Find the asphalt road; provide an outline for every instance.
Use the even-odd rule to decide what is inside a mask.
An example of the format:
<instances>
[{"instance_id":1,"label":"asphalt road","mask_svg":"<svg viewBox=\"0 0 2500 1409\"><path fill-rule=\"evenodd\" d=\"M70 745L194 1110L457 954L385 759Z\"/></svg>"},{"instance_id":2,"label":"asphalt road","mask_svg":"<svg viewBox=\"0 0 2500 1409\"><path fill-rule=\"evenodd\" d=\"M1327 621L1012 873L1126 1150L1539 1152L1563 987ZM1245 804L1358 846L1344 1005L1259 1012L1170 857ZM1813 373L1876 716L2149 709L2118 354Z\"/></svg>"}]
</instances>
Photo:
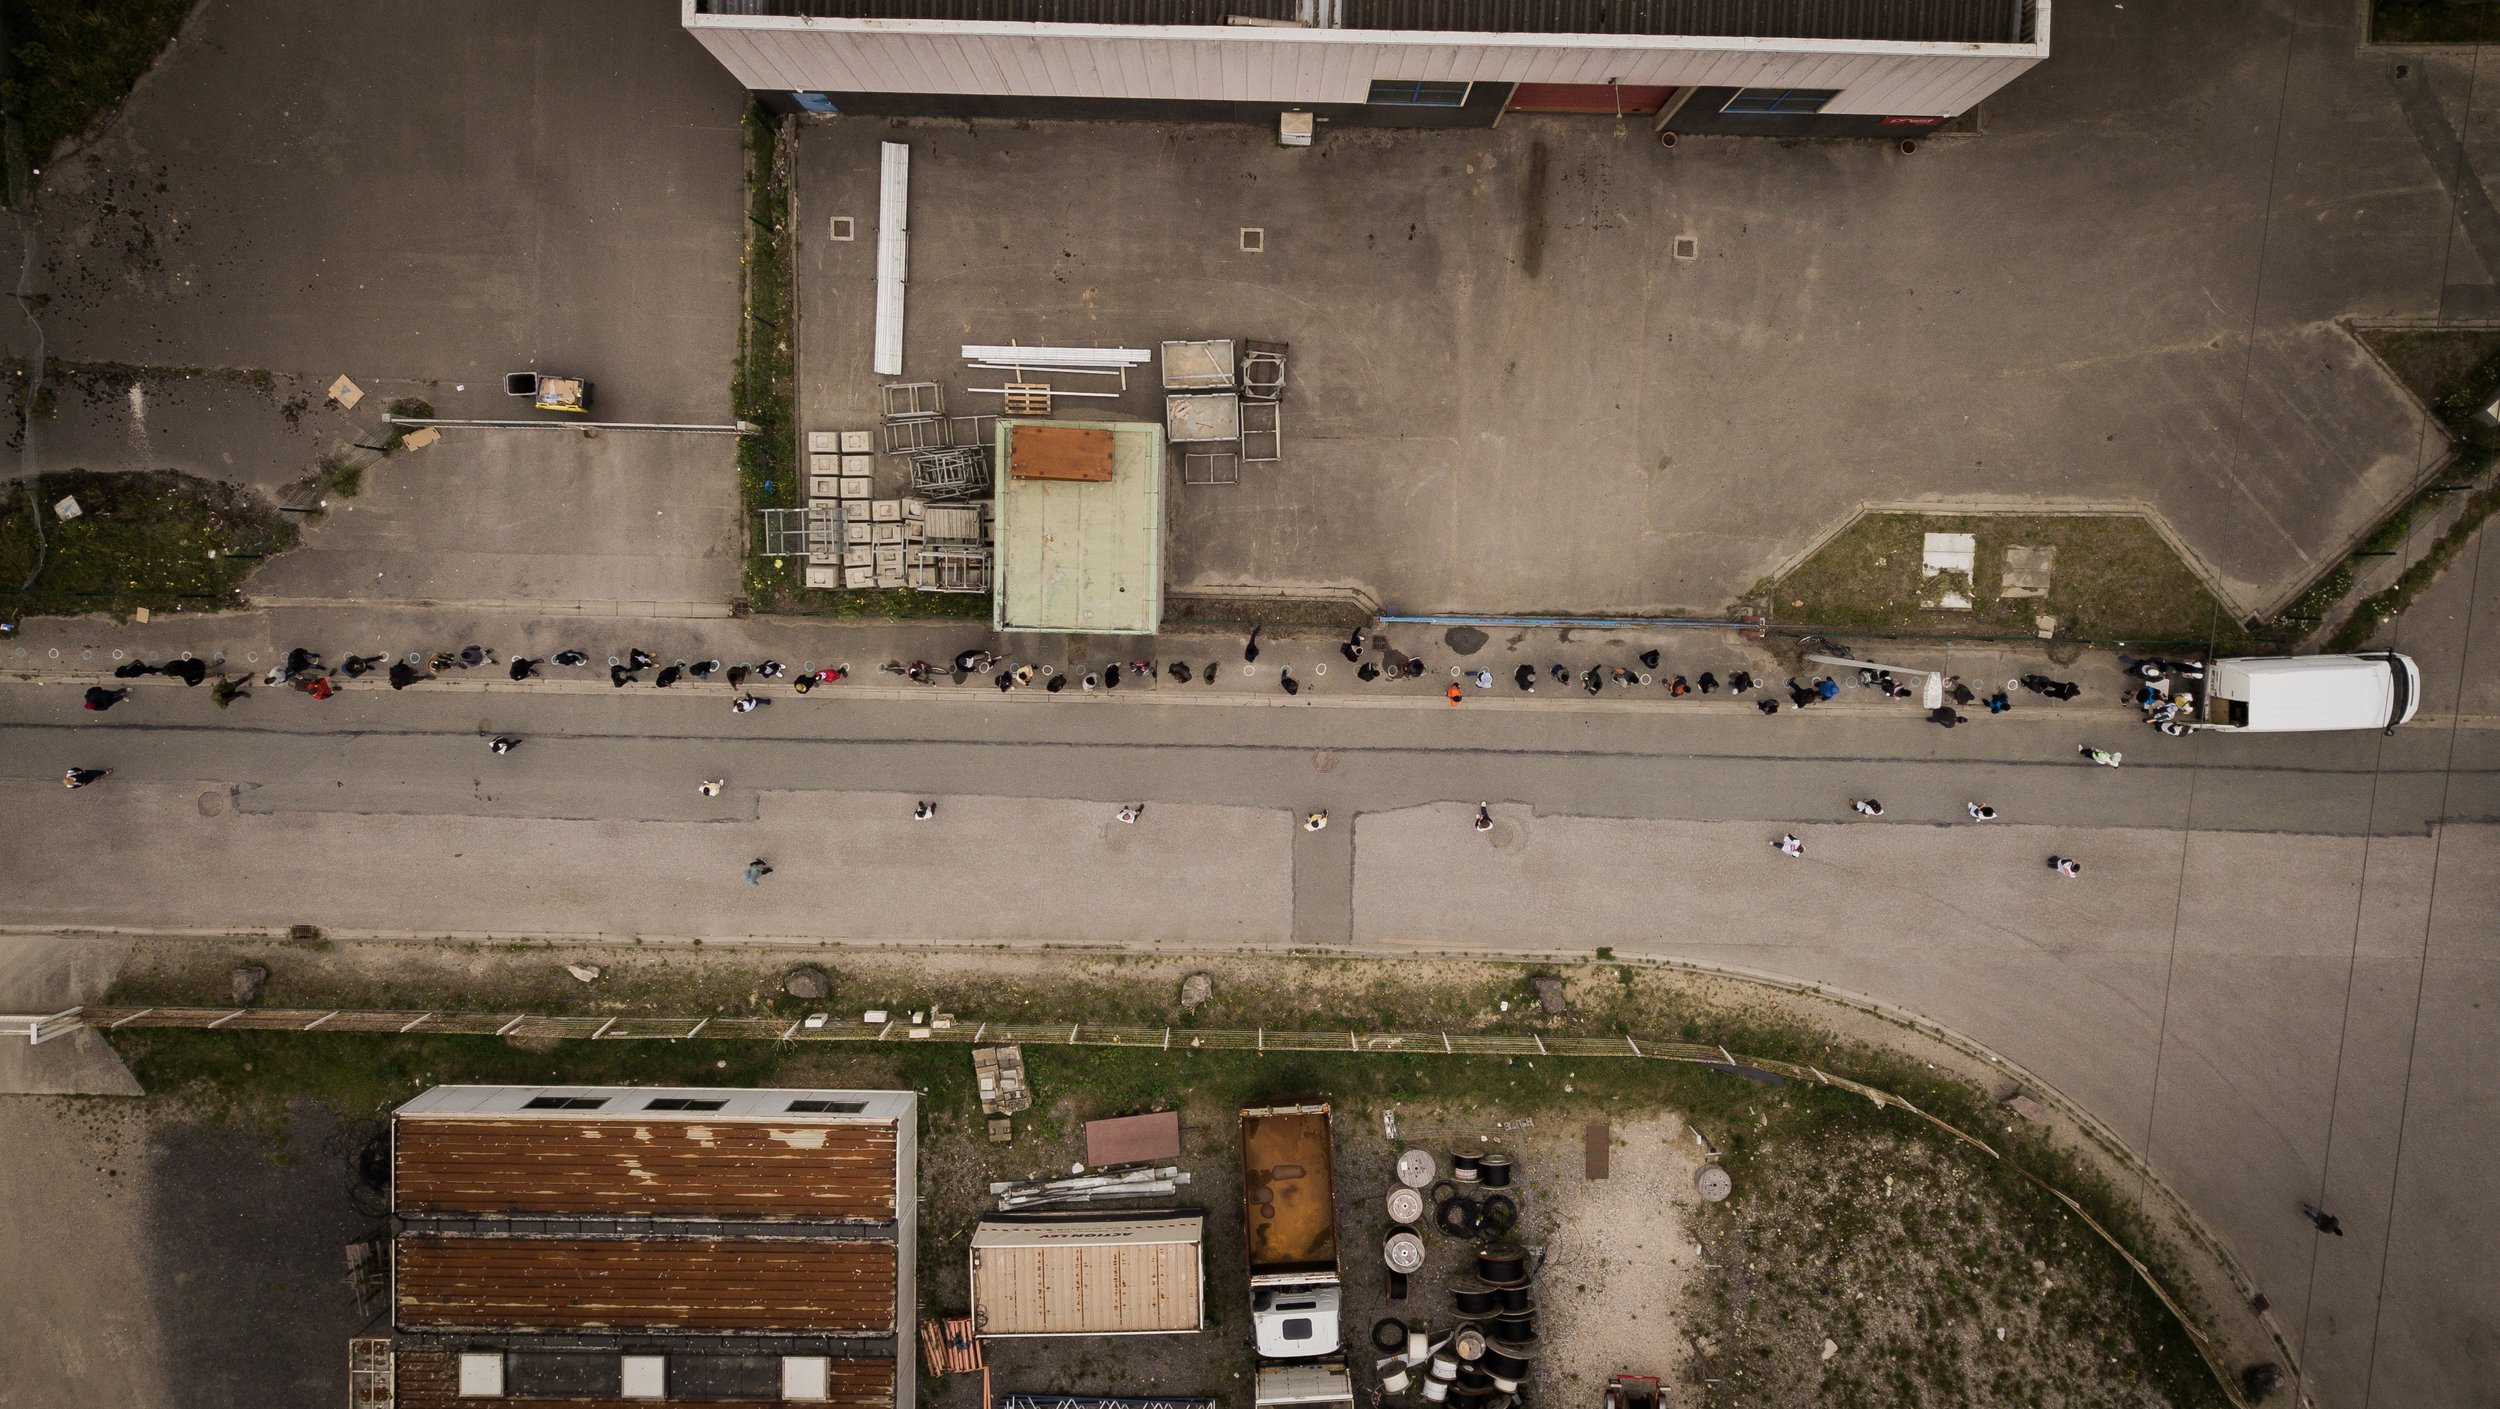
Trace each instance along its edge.
<instances>
[{"instance_id":1,"label":"asphalt road","mask_svg":"<svg viewBox=\"0 0 2500 1409\"><path fill-rule=\"evenodd\" d=\"M2165 740L2111 712L2035 707L1947 732L1899 712L1757 715L1741 706L1590 709L1560 698L1304 706L1230 695L1079 699L845 687L733 717L724 691L353 692L325 703L275 691L221 714L199 693L153 681L111 714L81 713L71 688L0 685L0 787L11 807L0 923L191 928L312 922L345 932L611 934L907 942L978 940L1594 949L1694 959L1861 992L1956 1028L2057 1085L2150 1158L2253 1268L2328 1402L2463 1402L2457 1347L2491 1343L2495 1276L2476 1250L2500 1237L2500 1109L2471 1074L2491 1067L2500 921L2500 729L2432 725L2381 735ZM2340 1211L2349 1237L2320 1240L2295 1212L2304 1198ZM68 763L117 769L104 785L69 793L57 780ZM2075 757L2086 741L2126 749L2116 772ZM1803 861L1767 845L1791 828L1808 840ZM2082 879L2050 875L2049 854L2082 858ZM754 888L740 874L758 855L778 869ZM1881 820L1855 818L1848 797L1884 801ZM1969 800L1992 802L2002 819L1972 824ZM497 732L525 740L505 758L485 748ZM1469 825L1479 800L1496 812L1489 834Z\"/></svg>"}]
</instances>

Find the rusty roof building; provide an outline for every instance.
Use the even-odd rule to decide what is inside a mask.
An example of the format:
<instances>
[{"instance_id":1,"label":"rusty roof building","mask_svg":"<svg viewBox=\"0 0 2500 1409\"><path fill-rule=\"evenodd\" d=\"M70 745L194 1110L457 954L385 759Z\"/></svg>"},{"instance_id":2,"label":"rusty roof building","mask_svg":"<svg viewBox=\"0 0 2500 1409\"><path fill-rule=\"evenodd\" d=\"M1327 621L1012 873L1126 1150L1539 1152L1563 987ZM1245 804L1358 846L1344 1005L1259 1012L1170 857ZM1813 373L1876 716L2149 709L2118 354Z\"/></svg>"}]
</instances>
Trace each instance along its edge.
<instances>
[{"instance_id":1,"label":"rusty roof building","mask_svg":"<svg viewBox=\"0 0 2500 1409\"><path fill-rule=\"evenodd\" d=\"M394 1112L392 1127L391 1336L362 1338L351 1346L351 1401L360 1409L447 1409L491 1403L562 1409L638 1406L832 1406L836 1409L912 1409L914 1377L904 1354L915 1312L916 1097L909 1092L581 1087L445 1087L430 1089Z\"/></svg>"}]
</instances>

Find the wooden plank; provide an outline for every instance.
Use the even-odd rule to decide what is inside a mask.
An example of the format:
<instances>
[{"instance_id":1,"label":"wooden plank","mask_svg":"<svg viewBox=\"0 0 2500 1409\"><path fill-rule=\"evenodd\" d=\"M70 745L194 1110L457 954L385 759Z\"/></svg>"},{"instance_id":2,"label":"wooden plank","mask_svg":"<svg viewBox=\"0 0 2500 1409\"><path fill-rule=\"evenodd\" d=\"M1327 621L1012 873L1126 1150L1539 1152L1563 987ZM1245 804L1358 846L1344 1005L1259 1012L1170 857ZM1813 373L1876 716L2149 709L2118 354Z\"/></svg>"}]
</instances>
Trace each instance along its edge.
<instances>
[{"instance_id":1,"label":"wooden plank","mask_svg":"<svg viewBox=\"0 0 2500 1409\"><path fill-rule=\"evenodd\" d=\"M1103 483L1112 480L1114 433L1106 429L1059 426L1018 425L1011 428L1010 473L1015 478Z\"/></svg>"},{"instance_id":2,"label":"wooden plank","mask_svg":"<svg viewBox=\"0 0 2500 1409\"><path fill-rule=\"evenodd\" d=\"M1584 1178L1595 1181L1608 1179L1610 1173L1611 1143L1610 1129L1607 1122L1597 1121L1586 1124L1584 1131Z\"/></svg>"},{"instance_id":3,"label":"wooden plank","mask_svg":"<svg viewBox=\"0 0 2500 1409\"><path fill-rule=\"evenodd\" d=\"M1181 1150L1179 1117L1177 1112L1162 1112L1086 1122L1085 1131L1088 1164L1096 1167L1133 1164L1152 1164L1177 1159Z\"/></svg>"}]
</instances>

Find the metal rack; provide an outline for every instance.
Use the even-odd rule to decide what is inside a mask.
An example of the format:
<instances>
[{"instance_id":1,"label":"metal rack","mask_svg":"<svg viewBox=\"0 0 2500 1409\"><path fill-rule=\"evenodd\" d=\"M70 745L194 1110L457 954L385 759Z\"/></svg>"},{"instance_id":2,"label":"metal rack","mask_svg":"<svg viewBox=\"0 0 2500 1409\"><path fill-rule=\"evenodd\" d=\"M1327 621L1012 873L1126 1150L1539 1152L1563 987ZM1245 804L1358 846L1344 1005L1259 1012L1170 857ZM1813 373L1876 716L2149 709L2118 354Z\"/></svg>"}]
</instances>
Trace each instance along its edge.
<instances>
[{"instance_id":1,"label":"metal rack","mask_svg":"<svg viewBox=\"0 0 2500 1409\"><path fill-rule=\"evenodd\" d=\"M881 386L882 416L888 422L938 418L944 416L942 388L932 381L915 383L888 383Z\"/></svg>"},{"instance_id":2,"label":"metal rack","mask_svg":"<svg viewBox=\"0 0 2500 1409\"><path fill-rule=\"evenodd\" d=\"M1278 402L1245 400L1239 403L1239 442L1241 459L1247 463L1273 463L1281 459L1281 408Z\"/></svg>"},{"instance_id":3,"label":"metal rack","mask_svg":"<svg viewBox=\"0 0 2500 1409\"><path fill-rule=\"evenodd\" d=\"M1183 485L1225 486L1239 484L1241 456L1234 451L1186 451L1183 456Z\"/></svg>"},{"instance_id":4,"label":"metal rack","mask_svg":"<svg viewBox=\"0 0 2500 1409\"><path fill-rule=\"evenodd\" d=\"M986 455L978 449L942 449L911 454L913 492L920 497L931 500L949 500L969 498L986 492L992 487L992 477Z\"/></svg>"},{"instance_id":5,"label":"metal rack","mask_svg":"<svg viewBox=\"0 0 2500 1409\"><path fill-rule=\"evenodd\" d=\"M1245 400L1271 402L1280 401L1285 391L1290 344L1244 340L1244 351L1240 367L1240 392Z\"/></svg>"},{"instance_id":6,"label":"metal rack","mask_svg":"<svg viewBox=\"0 0 2500 1409\"><path fill-rule=\"evenodd\" d=\"M925 451L940 451L948 449L948 421L938 418L887 421L882 427L883 452L889 455L910 455Z\"/></svg>"},{"instance_id":7,"label":"metal rack","mask_svg":"<svg viewBox=\"0 0 2500 1409\"><path fill-rule=\"evenodd\" d=\"M906 585L918 590L942 593L980 593L992 590L993 554L988 546L964 544L928 544L911 551Z\"/></svg>"}]
</instances>

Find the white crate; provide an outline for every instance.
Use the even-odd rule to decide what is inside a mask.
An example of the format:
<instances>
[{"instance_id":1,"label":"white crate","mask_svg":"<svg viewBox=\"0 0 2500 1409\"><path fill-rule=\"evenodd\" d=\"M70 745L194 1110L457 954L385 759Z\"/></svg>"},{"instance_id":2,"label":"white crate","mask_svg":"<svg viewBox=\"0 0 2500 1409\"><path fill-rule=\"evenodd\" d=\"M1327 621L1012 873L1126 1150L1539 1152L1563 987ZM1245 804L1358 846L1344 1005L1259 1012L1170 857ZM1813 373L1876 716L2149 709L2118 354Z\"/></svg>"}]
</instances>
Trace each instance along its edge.
<instances>
[{"instance_id":1,"label":"white crate","mask_svg":"<svg viewBox=\"0 0 2500 1409\"><path fill-rule=\"evenodd\" d=\"M866 545L872 541L872 525L866 521L854 520L847 520L844 525L844 542L849 545Z\"/></svg>"},{"instance_id":2,"label":"white crate","mask_svg":"<svg viewBox=\"0 0 2500 1409\"><path fill-rule=\"evenodd\" d=\"M846 476L841 478L841 486L840 497L845 500L867 501L873 497L873 484L871 479L864 477L852 477Z\"/></svg>"},{"instance_id":3,"label":"white crate","mask_svg":"<svg viewBox=\"0 0 2500 1409\"><path fill-rule=\"evenodd\" d=\"M835 565L810 563L805 570L805 585L811 588L834 588L840 585L841 569Z\"/></svg>"},{"instance_id":4,"label":"white crate","mask_svg":"<svg viewBox=\"0 0 2500 1409\"><path fill-rule=\"evenodd\" d=\"M871 541L877 545L898 545L903 542L903 529L901 523L878 523L873 525L873 536Z\"/></svg>"},{"instance_id":5,"label":"white crate","mask_svg":"<svg viewBox=\"0 0 2500 1409\"><path fill-rule=\"evenodd\" d=\"M872 454L845 454L840 457L841 461L841 472L847 475L871 475L875 472L876 456Z\"/></svg>"},{"instance_id":6,"label":"white crate","mask_svg":"<svg viewBox=\"0 0 2500 1409\"><path fill-rule=\"evenodd\" d=\"M873 501L872 510L872 519L879 523L899 523L903 518L901 502L895 499L882 499Z\"/></svg>"},{"instance_id":7,"label":"white crate","mask_svg":"<svg viewBox=\"0 0 2500 1409\"><path fill-rule=\"evenodd\" d=\"M842 471L841 458L838 454L824 453L811 453L808 457L808 471L811 475L824 474L839 475Z\"/></svg>"},{"instance_id":8,"label":"white crate","mask_svg":"<svg viewBox=\"0 0 2500 1409\"><path fill-rule=\"evenodd\" d=\"M868 588L875 585L875 574L872 568L846 567L843 573L845 586L854 589Z\"/></svg>"},{"instance_id":9,"label":"white crate","mask_svg":"<svg viewBox=\"0 0 2500 1409\"><path fill-rule=\"evenodd\" d=\"M873 551L870 547L856 546L844 548L842 565L846 567L864 567L873 568Z\"/></svg>"},{"instance_id":10,"label":"white crate","mask_svg":"<svg viewBox=\"0 0 2500 1409\"><path fill-rule=\"evenodd\" d=\"M874 565L880 573L890 570L900 570L904 562L905 548L899 546L879 546L873 550Z\"/></svg>"},{"instance_id":11,"label":"white crate","mask_svg":"<svg viewBox=\"0 0 2500 1409\"><path fill-rule=\"evenodd\" d=\"M906 497L901 500L903 517L907 521L925 518L926 502L922 499L914 497Z\"/></svg>"},{"instance_id":12,"label":"white crate","mask_svg":"<svg viewBox=\"0 0 2500 1409\"><path fill-rule=\"evenodd\" d=\"M918 519L906 519L903 525L905 542L919 542L925 539L926 521Z\"/></svg>"},{"instance_id":13,"label":"white crate","mask_svg":"<svg viewBox=\"0 0 2500 1409\"><path fill-rule=\"evenodd\" d=\"M870 431L845 431L840 433L840 442L841 452L847 455L858 454L874 455L877 447L874 433Z\"/></svg>"},{"instance_id":14,"label":"white crate","mask_svg":"<svg viewBox=\"0 0 2500 1409\"><path fill-rule=\"evenodd\" d=\"M811 454L820 453L833 453L839 451L841 432L835 431L810 431L808 435L807 449Z\"/></svg>"},{"instance_id":15,"label":"white crate","mask_svg":"<svg viewBox=\"0 0 2500 1409\"><path fill-rule=\"evenodd\" d=\"M842 477L836 475L819 475L809 476L808 498L813 501L838 500L841 496Z\"/></svg>"}]
</instances>

